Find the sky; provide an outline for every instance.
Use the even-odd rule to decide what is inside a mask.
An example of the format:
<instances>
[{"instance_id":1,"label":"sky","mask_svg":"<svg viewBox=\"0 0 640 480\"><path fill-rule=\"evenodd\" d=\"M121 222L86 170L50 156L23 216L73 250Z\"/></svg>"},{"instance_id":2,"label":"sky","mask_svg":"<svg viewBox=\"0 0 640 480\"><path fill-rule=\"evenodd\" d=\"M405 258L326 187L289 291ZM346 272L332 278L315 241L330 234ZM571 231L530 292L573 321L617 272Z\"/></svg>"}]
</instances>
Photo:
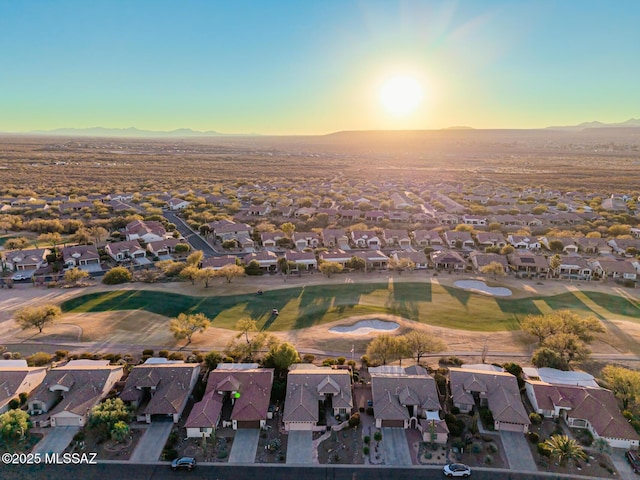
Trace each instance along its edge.
<instances>
[{"instance_id":1,"label":"sky","mask_svg":"<svg viewBox=\"0 0 640 480\"><path fill-rule=\"evenodd\" d=\"M608 123L640 117L640 3L636 0L597 1L587 0L461 0L457 1L339 0L202 0L125 0L67 1L0 0L0 132L96 127L171 130L181 128L228 133L252 133L285 135L323 134L345 130L400 129L434 129L462 126L477 128L535 128L597 120ZM409 79L419 87L419 94L396 92L409 108L395 110L380 98L385 85L393 78Z\"/></svg>"}]
</instances>

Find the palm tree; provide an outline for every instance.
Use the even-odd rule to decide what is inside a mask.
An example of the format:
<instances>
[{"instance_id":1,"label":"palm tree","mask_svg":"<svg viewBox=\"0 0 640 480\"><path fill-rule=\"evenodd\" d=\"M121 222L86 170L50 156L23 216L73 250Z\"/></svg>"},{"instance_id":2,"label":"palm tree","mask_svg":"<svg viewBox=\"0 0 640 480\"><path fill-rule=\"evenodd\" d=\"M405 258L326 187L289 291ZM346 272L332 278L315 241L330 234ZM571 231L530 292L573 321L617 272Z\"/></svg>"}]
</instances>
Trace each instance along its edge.
<instances>
[{"instance_id":1,"label":"palm tree","mask_svg":"<svg viewBox=\"0 0 640 480\"><path fill-rule=\"evenodd\" d=\"M556 457L561 465L565 465L568 461L585 460L587 459L587 455L579 444L574 439L570 439L567 435L553 435L543 443L549 450L552 457Z\"/></svg>"}]
</instances>

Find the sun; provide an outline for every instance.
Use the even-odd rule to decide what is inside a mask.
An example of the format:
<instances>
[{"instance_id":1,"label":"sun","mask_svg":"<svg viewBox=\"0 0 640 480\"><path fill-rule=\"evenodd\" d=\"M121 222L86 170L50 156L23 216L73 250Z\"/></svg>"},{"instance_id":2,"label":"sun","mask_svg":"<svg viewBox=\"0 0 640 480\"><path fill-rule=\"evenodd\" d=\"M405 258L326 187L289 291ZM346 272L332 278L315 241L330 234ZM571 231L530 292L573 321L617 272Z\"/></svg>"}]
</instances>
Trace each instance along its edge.
<instances>
[{"instance_id":1,"label":"sun","mask_svg":"<svg viewBox=\"0 0 640 480\"><path fill-rule=\"evenodd\" d=\"M385 81L380 89L379 95L382 106L390 113L400 117L408 115L417 109L423 98L423 91L421 85L415 78L406 76L395 76Z\"/></svg>"}]
</instances>

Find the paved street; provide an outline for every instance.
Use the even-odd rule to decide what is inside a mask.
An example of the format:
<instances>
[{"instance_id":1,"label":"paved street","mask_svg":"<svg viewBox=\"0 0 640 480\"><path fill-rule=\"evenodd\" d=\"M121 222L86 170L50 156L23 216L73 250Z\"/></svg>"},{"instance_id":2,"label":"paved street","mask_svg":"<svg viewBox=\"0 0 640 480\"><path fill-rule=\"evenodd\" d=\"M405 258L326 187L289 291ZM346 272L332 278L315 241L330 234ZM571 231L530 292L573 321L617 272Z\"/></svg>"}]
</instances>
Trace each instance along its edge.
<instances>
[{"instance_id":1,"label":"paved street","mask_svg":"<svg viewBox=\"0 0 640 480\"><path fill-rule=\"evenodd\" d=\"M228 462L231 464L254 464L256 453L259 440L260 430L258 429L238 429L235 434Z\"/></svg>"},{"instance_id":2,"label":"paved street","mask_svg":"<svg viewBox=\"0 0 640 480\"><path fill-rule=\"evenodd\" d=\"M64 427L56 427L45 429L46 434L44 438L39 442L36 445L33 450L33 453L62 453L72 440L75 434L79 431L79 427L69 426Z\"/></svg>"},{"instance_id":3,"label":"paved street","mask_svg":"<svg viewBox=\"0 0 640 480\"><path fill-rule=\"evenodd\" d=\"M503 431L500 431L500 435L505 453L510 467L512 470L537 472L537 467L534 460L528 445L527 440L523 433Z\"/></svg>"},{"instance_id":4,"label":"paved street","mask_svg":"<svg viewBox=\"0 0 640 480\"><path fill-rule=\"evenodd\" d=\"M188 242L190 243L194 250L202 250L205 258L217 256L221 256L221 254L216 251L195 232L182 221L175 213L168 211L163 211L163 216L172 223L175 224L177 229Z\"/></svg>"},{"instance_id":5,"label":"paved street","mask_svg":"<svg viewBox=\"0 0 640 480\"><path fill-rule=\"evenodd\" d=\"M287 445L287 452L286 463L289 465L308 465L313 463L312 444L313 444L311 431L289 431Z\"/></svg>"},{"instance_id":6,"label":"paved street","mask_svg":"<svg viewBox=\"0 0 640 480\"><path fill-rule=\"evenodd\" d=\"M383 441L382 439L385 456L385 464L390 465L397 466L412 465L412 462L405 430L402 428L382 428Z\"/></svg>"},{"instance_id":7,"label":"paved street","mask_svg":"<svg viewBox=\"0 0 640 480\"><path fill-rule=\"evenodd\" d=\"M139 441L134 451L131 456L130 461L136 463L148 463L157 462L160 458L162 452L174 424L168 417L167 419L155 420L151 423Z\"/></svg>"}]
</instances>

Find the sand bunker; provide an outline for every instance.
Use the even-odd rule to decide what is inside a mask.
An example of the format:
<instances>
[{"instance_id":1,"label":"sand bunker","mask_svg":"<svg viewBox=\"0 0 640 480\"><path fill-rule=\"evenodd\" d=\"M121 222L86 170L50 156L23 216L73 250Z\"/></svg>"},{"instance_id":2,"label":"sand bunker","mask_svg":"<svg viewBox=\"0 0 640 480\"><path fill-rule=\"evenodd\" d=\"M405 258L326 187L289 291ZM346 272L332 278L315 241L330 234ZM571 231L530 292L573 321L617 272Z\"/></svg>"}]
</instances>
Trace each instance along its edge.
<instances>
[{"instance_id":1,"label":"sand bunker","mask_svg":"<svg viewBox=\"0 0 640 480\"><path fill-rule=\"evenodd\" d=\"M487 286L485 282L481 281L473 280L462 280L454 282L455 286L463 289L475 292L482 293L494 296L499 296L503 297L512 295L512 291L510 289L503 287L493 287Z\"/></svg>"},{"instance_id":2,"label":"sand bunker","mask_svg":"<svg viewBox=\"0 0 640 480\"><path fill-rule=\"evenodd\" d=\"M361 335L365 335L369 333L378 331L381 332L390 332L399 329L399 324L395 322L376 319L372 319L370 320L363 320L351 325L342 325L333 327L328 330L329 332L338 334Z\"/></svg>"}]
</instances>

